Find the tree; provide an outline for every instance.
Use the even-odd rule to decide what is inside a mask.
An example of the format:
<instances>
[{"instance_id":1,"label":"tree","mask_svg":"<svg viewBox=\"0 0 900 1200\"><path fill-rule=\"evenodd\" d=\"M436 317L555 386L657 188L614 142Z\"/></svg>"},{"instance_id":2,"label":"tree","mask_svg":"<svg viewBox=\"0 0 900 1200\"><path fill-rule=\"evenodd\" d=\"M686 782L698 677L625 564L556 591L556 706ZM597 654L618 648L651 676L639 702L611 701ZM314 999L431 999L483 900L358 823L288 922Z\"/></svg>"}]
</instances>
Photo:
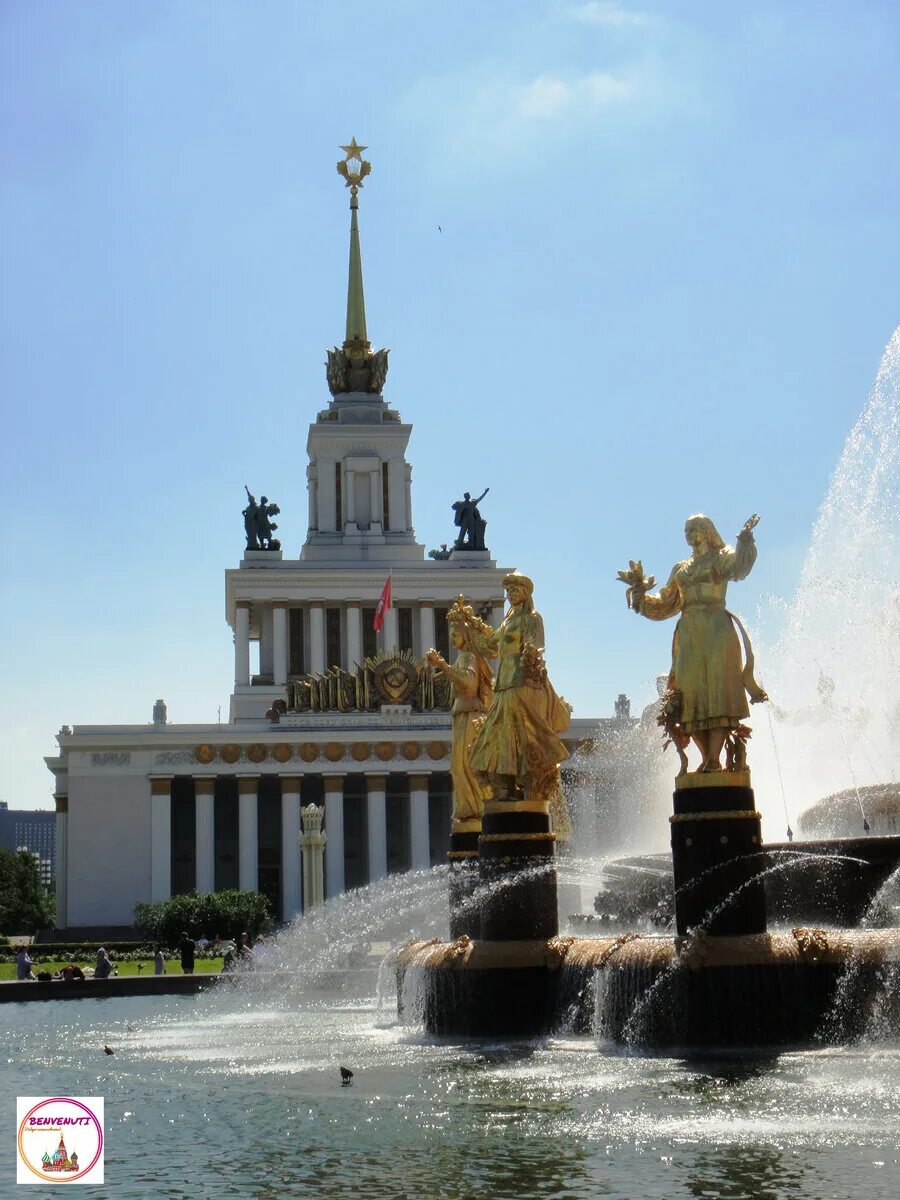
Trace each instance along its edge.
<instances>
[{"instance_id":1,"label":"tree","mask_svg":"<svg viewBox=\"0 0 900 1200\"><path fill-rule=\"evenodd\" d=\"M154 942L159 941L174 947L184 930L194 937L202 933L212 936L217 934L237 940L242 932L247 932L252 940L260 931L270 928L273 922L271 910L267 898L257 891L243 890L226 890L202 894L192 892L175 896L162 902L137 904L135 908L135 924L141 935Z\"/></svg>"},{"instance_id":2,"label":"tree","mask_svg":"<svg viewBox=\"0 0 900 1200\"><path fill-rule=\"evenodd\" d=\"M0 847L0 932L9 935L34 935L39 929L51 926L54 919L54 908L53 899L43 887L36 858L28 851L13 851Z\"/></svg>"}]
</instances>

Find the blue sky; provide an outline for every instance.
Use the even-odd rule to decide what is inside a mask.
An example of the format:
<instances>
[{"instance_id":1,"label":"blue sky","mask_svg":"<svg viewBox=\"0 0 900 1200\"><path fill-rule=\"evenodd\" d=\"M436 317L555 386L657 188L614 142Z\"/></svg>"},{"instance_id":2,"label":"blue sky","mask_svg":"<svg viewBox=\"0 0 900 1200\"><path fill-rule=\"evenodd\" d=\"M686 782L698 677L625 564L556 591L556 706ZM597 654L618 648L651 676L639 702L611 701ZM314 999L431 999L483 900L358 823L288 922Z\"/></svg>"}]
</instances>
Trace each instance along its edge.
<instances>
[{"instance_id":1,"label":"blue sky","mask_svg":"<svg viewBox=\"0 0 900 1200\"><path fill-rule=\"evenodd\" d=\"M496 559L534 575L554 681L582 715L608 715L620 690L642 704L667 661L671 630L628 615L614 571L637 555L659 577L683 554L684 516L706 510L731 538L751 511L761 512L759 565L729 599L754 622L765 627L768 597L792 595L818 505L899 315L898 278L900 10L894 3L453 3L127 3L62 4L8 0L0 8L0 144L2 483L7 523L0 609L4 631L0 796L16 806L48 805L51 781L41 761L61 723L148 721L154 697L165 696L173 721L212 721L230 693L232 658L221 571L240 560L242 483L279 501L285 550L296 555L306 533L305 444L307 425L327 399L322 351L343 338L347 199L334 168L339 144L356 135L374 166L362 197L361 220L370 338L392 350L386 397L413 425L414 523L427 547L450 538L452 499L491 486L483 510Z\"/></svg>"}]
</instances>

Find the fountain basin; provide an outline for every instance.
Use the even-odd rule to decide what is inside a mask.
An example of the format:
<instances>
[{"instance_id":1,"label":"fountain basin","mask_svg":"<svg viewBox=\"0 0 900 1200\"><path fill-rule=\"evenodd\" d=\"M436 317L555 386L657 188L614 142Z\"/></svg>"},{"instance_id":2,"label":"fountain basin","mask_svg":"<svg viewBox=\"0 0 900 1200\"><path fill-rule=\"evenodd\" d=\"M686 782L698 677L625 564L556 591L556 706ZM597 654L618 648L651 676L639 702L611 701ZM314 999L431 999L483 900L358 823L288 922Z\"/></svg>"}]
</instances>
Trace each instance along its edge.
<instances>
[{"instance_id":1,"label":"fountain basin","mask_svg":"<svg viewBox=\"0 0 900 1200\"><path fill-rule=\"evenodd\" d=\"M395 955L400 1017L420 1023L432 1034L447 1036L539 1036L563 1025L575 1032L594 1032L607 1041L655 1049L667 1047L754 1047L823 1044L855 1037L863 1028L891 964L900 964L900 930L824 930L799 928L791 932L715 937L702 932L684 937L626 935L597 939L557 937L547 941L489 942L461 938L454 942L410 942ZM841 988L844 992L841 1021L831 1020Z\"/></svg>"}]
</instances>

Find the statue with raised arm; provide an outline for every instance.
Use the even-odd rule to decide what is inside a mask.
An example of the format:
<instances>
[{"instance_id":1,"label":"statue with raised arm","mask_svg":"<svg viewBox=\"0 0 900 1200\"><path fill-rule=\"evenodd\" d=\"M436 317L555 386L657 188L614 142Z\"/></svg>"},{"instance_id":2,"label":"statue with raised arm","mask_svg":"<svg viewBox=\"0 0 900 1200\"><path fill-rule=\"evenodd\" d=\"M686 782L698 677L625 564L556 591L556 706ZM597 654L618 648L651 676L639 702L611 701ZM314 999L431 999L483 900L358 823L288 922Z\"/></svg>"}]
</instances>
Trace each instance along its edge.
<instances>
[{"instance_id":1,"label":"statue with raised arm","mask_svg":"<svg viewBox=\"0 0 900 1200\"><path fill-rule=\"evenodd\" d=\"M472 606L460 595L447 614L451 642L458 652L456 662L451 666L436 649L430 649L426 655L427 664L444 674L450 682L453 697L452 718L452 742L450 771L453 784L452 833L480 831L486 789L473 770L470 760L471 748L482 717L489 709L492 702L494 675L486 657L475 648L474 637L476 631L483 638L490 638L494 631L477 616Z\"/></svg>"},{"instance_id":2,"label":"statue with raised arm","mask_svg":"<svg viewBox=\"0 0 900 1200\"><path fill-rule=\"evenodd\" d=\"M557 695L548 677L544 660L544 627L540 613L534 609L532 580L526 576L515 572L505 577L503 583L510 606L498 630L472 632L474 649L487 657L500 659L491 707L473 743L469 762L490 789L493 801L544 801L549 804L557 836L564 840L568 835L568 819L560 786L559 765L569 754L559 735L567 729L571 720L571 707Z\"/></svg>"},{"instance_id":3,"label":"statue with raised arm","mask_svg":"<svg viewBox=\"0 0 900 1200\"><path fill-rule=\"evenodd\" d=\"M722 771L721 758L723 747L727 751L726 771L746 768L746 742L751 730L742 722L749 714L748 704L768 699L753 677L754 661L750 640L740 620L724 607L728 582L746 579L758 557L753 532L760 518L754 514L744 523L734 547L727 546L709 517L699 514L687 518L684 533L692 554L674 566L665 586L655 595L651 594L654 577L645 578L641 561L631 561L628 570L618 572L618 578L627 585L626 599L630 609L652 620L665 620L680 613L673 637L671 670L659 720L681 757L683 775L688 761L682 751L691 740L702 754L698 772Z\"/></svg>"},{"instance_id":4,"label":"statue with raised arm","mask_svg":"<svg viewBox=\"0 0 900 1200\"><path fill-rule=\"evenodd\" d=\"M278 504L268 502L267 496L262 496L259 505L245 483L248 500L248 505L242 512L247 541L246 550L261 550L279 551L282 543L274 537L274 531L279 527L269 519L280 513Z\"/></svg>"},{"instance_id":5,"label":"statue with raised arm","mask_svg":"<svg viewBox=\"0 0 900 1200\"><path fill-rule=\"evenodd\" d=\"M459 529L459 533L454 543L454 550L477 550L481 551L485 549L485 534L487 522L482 518L477 506L488 493L489 487L477 498L473 500L469 492L465 492L463 500L457 501L452 505L454 512L454 523Z\"/></svg>"}]
</instances>

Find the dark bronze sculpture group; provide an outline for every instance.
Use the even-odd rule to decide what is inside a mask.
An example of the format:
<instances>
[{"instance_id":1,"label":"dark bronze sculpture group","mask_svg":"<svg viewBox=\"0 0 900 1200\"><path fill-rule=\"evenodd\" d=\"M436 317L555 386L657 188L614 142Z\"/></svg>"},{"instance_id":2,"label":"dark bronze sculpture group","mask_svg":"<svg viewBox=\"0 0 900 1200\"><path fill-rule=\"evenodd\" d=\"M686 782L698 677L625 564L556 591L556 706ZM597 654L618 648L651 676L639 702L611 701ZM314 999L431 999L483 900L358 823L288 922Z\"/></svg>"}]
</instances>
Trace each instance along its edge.
<instances>
[{"instance_id":1,"label":"dark bronze sculpture group","mask_svg":"<svg viewBox=\"0 0 900 1200\"><path fill-rule=\"evenodd\" d=\"M269 519L279 514L280 510L277 504L268 502L268 498L264 494L258 503L245 484L248 500L247 506L242 510L246 539L246 550L251 551L277 551L281 549L281 542L273 536L278 526Z\"/></svg>"}]
</instances>

